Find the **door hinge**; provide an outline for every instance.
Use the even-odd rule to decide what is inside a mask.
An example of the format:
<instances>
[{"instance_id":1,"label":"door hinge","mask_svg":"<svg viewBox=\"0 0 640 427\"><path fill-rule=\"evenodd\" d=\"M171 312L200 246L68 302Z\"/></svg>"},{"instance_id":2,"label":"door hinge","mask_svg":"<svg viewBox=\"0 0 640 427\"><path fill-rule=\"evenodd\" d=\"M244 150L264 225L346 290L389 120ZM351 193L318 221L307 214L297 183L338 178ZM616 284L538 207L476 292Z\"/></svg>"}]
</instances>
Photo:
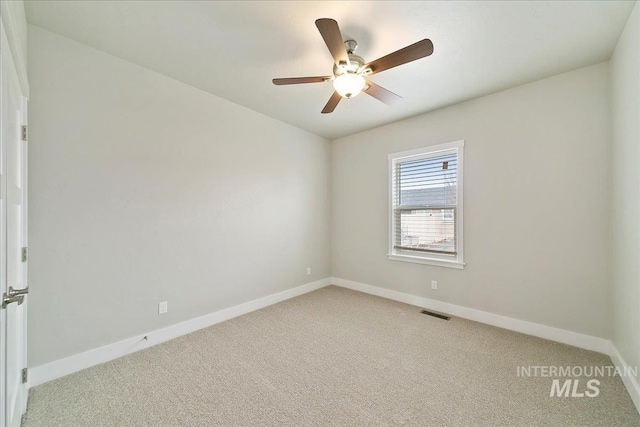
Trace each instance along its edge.
<instances>
[{"instance_id":1,"label":"door hinge","mask_svg":"<svg viewBox=\"0 0 640 427\"><path fill-rule=\"evenodd\" d=\"M22 371L22 382L23 384L27 382L28 380L28 368L23 368Z\"/></svg>"},{"instance_id":2,"label":"door hinge","mask_svg":"<svg viewBox=\"0 0 640 427\"><path fill-rule=\"evenodd\" d=\"M27 262L28 258L28 247L23 247L22 250L22 262Z\"/></svg>"},{"instance_id":3,"label":"door hinge","mask_svg":"<svg viewBox=\"0 0 640 427\"><path fill-rule=\"evenodd\" d=\"M26 125L23 125L21 129L22 129L22 141L27 141L28 139L28 129Z\"/></svg>"}]
</instances>

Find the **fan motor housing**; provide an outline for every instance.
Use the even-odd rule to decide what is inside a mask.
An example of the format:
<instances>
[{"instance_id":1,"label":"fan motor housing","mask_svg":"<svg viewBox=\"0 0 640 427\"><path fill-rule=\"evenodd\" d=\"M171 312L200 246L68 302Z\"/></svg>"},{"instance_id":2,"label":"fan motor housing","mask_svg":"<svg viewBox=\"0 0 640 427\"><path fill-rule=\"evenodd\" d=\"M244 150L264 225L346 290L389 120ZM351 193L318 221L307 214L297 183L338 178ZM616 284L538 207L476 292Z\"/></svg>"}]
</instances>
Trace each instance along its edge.
<instances>
[{"instance_id":1,"label":"fan motor housing","mask_svg":"<svg viewBox=\"0 0 640 427\"><path fill-rule=\"evenodd\" d=\"M354 73L359 74L358 70L363 71L361 70L365 63L363 58L357 55L353 54L348 54L349 59L350 63L346 64L335 65L334 63L333 72L334 76L336 77L343 74L347 72L350 73Z\"/></svg>"}]
</instances>

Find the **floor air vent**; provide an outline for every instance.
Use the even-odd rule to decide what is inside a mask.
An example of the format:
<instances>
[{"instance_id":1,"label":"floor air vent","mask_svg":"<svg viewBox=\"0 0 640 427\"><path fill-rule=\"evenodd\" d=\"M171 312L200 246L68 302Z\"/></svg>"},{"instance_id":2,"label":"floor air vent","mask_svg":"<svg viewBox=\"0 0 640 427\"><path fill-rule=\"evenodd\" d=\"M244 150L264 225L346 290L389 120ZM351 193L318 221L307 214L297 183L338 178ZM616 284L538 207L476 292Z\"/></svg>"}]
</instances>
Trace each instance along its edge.
<instances>
[{"instance_id":1,"label":"floor air vent","mask_svg":"<svg viewBox=\"0 0 640 427\"><path fill-rule=\"evenodd\" d=\"M421 313L424 314L434 317L446 320L450 320L450 316L448 316L441 314L433 312L428 311L426 310L422 310Z\"/></svg>"}]
</instances>

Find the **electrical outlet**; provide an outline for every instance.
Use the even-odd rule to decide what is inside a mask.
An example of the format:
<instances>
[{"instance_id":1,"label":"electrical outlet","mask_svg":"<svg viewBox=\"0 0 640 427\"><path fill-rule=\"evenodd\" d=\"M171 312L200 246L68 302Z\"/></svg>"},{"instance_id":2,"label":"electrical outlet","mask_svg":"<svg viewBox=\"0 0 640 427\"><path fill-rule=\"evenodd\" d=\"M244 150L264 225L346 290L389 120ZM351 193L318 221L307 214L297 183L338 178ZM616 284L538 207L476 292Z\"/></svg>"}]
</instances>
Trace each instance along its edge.
<instances>
[{"instance_id":1,"label":"electrical outlet","mask_svg":"<svg viewBox=\"0 0 640 427\"><path fill-rule=\"evenodd\" d=\"M307 270L307 275L311 275L311 267L308 267Z\"/></svg>"},{"instance_id":2,"label":"electrical outlet","mask_svg":"<svg viewBox=\"0 0 640 427\"><path fill-rule=\"evenodd\" d=\"M437 281L433 280L431 282L431 287L433 290L437 290L438 288L438 286Z\"/></svg>"},{"instance_id":3,"label":"electrical outlet","mask_svg":"<svg viewBox=\"0 0 640 427\"><path fill-rule=\"evenodd\" d=\"M158 307L158 314L163 314L167 313L168 309L168 302L166 301L162 302L159 302Z\"/></svg>"}]
</instances>

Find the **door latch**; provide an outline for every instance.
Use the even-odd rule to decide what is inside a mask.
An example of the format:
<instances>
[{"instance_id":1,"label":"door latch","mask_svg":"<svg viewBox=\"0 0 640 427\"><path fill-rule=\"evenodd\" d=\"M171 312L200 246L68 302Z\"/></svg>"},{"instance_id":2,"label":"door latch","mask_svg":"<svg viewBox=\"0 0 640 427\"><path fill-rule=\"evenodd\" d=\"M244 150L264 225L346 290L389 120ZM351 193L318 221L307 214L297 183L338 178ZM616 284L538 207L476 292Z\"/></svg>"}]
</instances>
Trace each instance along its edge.
<instances>
[{"instance_id":1,"label":"door latch","mask_svg":"<svg viewBox=\"0 0 640 427\"><path fill-rule=\"evenodd\" d=\"M16 302L20 305L24 302L24 298L27 293L28 295L28 287L23 289L15 290L10 285L8 293L4 293L2 301L2 308L6 308L8 304Z\"/></svg>"}]
</instances>

